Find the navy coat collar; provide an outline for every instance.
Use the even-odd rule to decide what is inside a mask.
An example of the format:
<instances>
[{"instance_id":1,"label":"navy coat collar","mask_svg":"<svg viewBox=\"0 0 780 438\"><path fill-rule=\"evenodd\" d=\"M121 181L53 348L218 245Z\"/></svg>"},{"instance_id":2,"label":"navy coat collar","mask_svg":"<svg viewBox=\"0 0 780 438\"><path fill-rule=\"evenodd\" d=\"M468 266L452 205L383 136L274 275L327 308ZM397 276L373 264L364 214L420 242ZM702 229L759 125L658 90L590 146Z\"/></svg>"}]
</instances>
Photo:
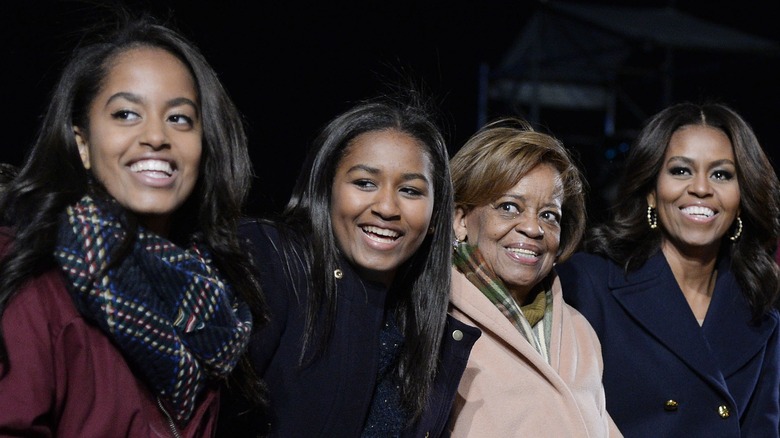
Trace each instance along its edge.
<instances>
[{"instance_id":1,"label":"navy coat collar","mask_svg":"<svg viewBox=\"0 0 780 438\"><path fill-rule=\"evenodd\" d=\"M765 316L760 325L745 323L751 319L751 311L730 268L730 257L723 257L718 264L718 275L713 295L703 327L699 326L682 293L662 252L658 251L639 269L626 274L618 265L610 264L608 286L615 299L641 325L705 379L726 389L725 377L736 371L762 349L777 324L776 320ZM663 319L658 315L667 315Z\"/></svg>"}]
</instances>

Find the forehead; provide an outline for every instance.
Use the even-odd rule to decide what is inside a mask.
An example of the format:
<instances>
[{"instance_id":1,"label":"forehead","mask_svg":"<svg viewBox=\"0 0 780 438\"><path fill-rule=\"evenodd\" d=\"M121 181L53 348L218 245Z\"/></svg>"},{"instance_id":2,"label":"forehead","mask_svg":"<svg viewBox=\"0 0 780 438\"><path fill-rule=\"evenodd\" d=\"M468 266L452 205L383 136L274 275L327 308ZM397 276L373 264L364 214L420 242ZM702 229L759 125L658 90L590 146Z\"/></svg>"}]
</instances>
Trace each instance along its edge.
<instances>
[{"instance_id":1,"label":"forehead","mask_svg":"<svg viewBox=\"0 0 780 438\"><path fill-rule=\"evenodd\" d=\"M507 195L520 196L527 199L536 199L548 201L553 200L559 200L563 195L563 183L560 172L552 165L545 163L541 163L533 168L518 180L516 184L509 189Z\"/></svg>"},{"instance_id":2,"label":"forehead","mask_svg":"<svg viewBox=\"0 0 780 438\"><path fill-rule=\"evenodd\" d=\"M107 63L106 75L101 86L101 92L113 92L115 88L133 87L142 89L146 91L168 91L174 93L186 93L190 95L197 95L195 81L189 69L179 58L168 51L157 47L139 46L124 50L114 55Z\"/></svg>"},{"instance_id":3,"label":"forehead","mask_svg":"<svg viewBox=\"0 0 780 438\"><path fill-rule=\"evenodd\" d=\"M727 135L720 129L704 125L685 125L676 130L672 135L665 153L665 158L668 159L672 157L684 157L702 159L720 160L725 159L734 160L733 146Z\"/></svg>"},{"instance_id":4,"label":"forehead","mask_svg":"<svg viewBox=\"0 0 780 438\"><path fill-rule=\"evenodd\" d=\"M364 132L352 139L345 149L337 167L341 167L348 163L360 162L380 168L421 168L427 173L432 172L432 163L426 146L419 140L407 133L394 129L384 129L384 130Z\"/></svg>"}]
</instances>

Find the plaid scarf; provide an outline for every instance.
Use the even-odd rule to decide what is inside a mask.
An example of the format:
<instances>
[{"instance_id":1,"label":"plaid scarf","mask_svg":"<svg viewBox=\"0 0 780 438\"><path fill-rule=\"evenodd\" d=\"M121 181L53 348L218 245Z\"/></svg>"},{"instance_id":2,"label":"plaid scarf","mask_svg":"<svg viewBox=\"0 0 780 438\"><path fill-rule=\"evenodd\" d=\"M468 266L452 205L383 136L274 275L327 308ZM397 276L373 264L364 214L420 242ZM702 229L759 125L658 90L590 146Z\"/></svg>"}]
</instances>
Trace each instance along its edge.
<instances>
[{"instance_id":1,"label":"plaid scarf","mask_svg":"<svg viewBox=\"0 0 780 438\"><path fill-rule=\"evenodd\" d=\"M188 249L183 249L141 227L128 255L117 262L113 260L113 252L128 236L113 212L117 206L98 204L86 195L76 204L68 207L59 228L55 257L69 280L69 291L80 313L98 325L116 344L132 367L151 388L166 411L181 425L186 425L195 408L196 400L208 378L224 377L232 370L247 347L252 325L251 314L247 305L237 301L228 285L224 283L206 251L194 244Z\"/></svg>"},{"instance_id":2,"label":"plaid scarf","mask_svg":"<svg viewBox=\"0 0 780 438\"><path fill-rule=\"evenodd\" d=\"M532 325L523 313L522 309L511 295L503 282L492 271L486 264L484 259L477 247L461 242L455 247L453 261L457 269L489 299L528 341L543 358L549 364L549 343L552 321L552 294L550 288L546 287L544 293L544 309L540 324ZM542 298L538 298L530 306L540 307L538 301Z\"/></svg>"}]
</instances>

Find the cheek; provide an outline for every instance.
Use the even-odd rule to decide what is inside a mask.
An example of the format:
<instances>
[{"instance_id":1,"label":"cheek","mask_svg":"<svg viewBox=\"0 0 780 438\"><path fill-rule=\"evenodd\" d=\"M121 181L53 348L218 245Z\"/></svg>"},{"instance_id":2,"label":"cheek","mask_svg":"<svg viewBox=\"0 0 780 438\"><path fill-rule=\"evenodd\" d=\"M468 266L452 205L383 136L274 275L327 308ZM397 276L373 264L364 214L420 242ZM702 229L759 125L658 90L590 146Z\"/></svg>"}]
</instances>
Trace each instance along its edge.
<instances>
[{"instance_id":1,"label":"cheek","mask_svg":"<svg viewBox=\"0 0 780 438\"><path fill-rule=\"evenodd\" d=\"M729 206L735 210L739 208L740 206L741 200L741 196L740 192L738 188L732 190L731 194L729 197L730 203L729 201Z\"/></svg>"},{"instance_id":2,"label":"cheek","mask_svg":"<svg viewBox=\"0 0 780 438\"><path fill-rule=\"evenodd\" d=\"M511 226L502 226L491 219L489 215L485 214L483 211L478 214L473 214L469 217L467 225L468 238L472 245L485 247L490 243L498 241L502 237L511 229Z\"/></svg>"},{"instance_id":3,"label":"cheek","mask_svg":"<svg viewBox=\"0 0 780 438\"><path fill-rule=\"evenodd\" d=\"M431 224L433 213L433 208L432 204L427 204L427 205L418 209L419 211L417 215L421 224L427 229Z\"/></svg>"},{"instance_id":4,"label":"cheek","mask_svg":"<svg viewBox=\"0 0 780 438\"><path fill-rule=\"evenodd\" d=\"M488 218L484 218L481 222L481 231L485 238L486 239L492 241L499 241L514 229L514 224L512 223L504 222Z\"/></svg>"},{"instance_id":5,"label":"cheek","mask_svg":"<svg viewBox=\"0 0 780 438\"><path fill-rule=\"evenodd\" d=\"M560 236L560 230L548 230L545 234L545 240L548 251L550 253L553 255L557 255L558 249L559 251L561 241Z\"/></svg>"},{"instance_id":6,"label":"cheek","mask_svg":"<svg viewBox=\"0 0 780 438\"><path fill-rule=\"evenodd\" d=\"M330 216L333 228L337 238L343 238L344 234L343 230L348 228L348 223L359 214L359 209L358 204L360 203L357 196L350 196L337 190L333 190L330 208Z\"/></svg>"},{"instance_id":7,"label":"cheek","mask_svg":"<svg viewBox=\"0 0 780 438\"><path fill-rule=\"evenodd\" d=\"M431 222L433 214L433 206L432 202L424 202L405 200L401 200L400 203L402 211L403 220L411 227L419 231L425 230L426 235Z\"/></svg>"},{"instance_id":8,"label":"cheek","mask_svg":"<svg viewBox=\"0 0 780 438\"><path fill-rule=\"evenodd\" d=\"M104 148L90 146L89 158L90 168L94 175L101 181L105 181L106 177L110 180L112 175L116 174L116 171L109 168L109 162L110 156Z\"/></svg>"},{"instance_id":9,"label":"cheek","mask_svg":"<svg viewBox=\"0 0 780 438\"><path fill-rule=\"evenodd\" d=\"M665 178L661 177L657 182L656 187L656 195L655 199L657 208L661 204L667 203L676 197L675 192L677 191L674 186Z\"/></svg>"},{"instance_id":10,"label":"cheek","mask_svg":"<svg viewBox=\"0 0 780 438\"><path fill-rule=\"evenodd\" d=\"M348 203L349 197L345 196L341 196L341 192L337 190L332 191L332 196L330 206L330 213L331 219L334 223L334 226L337 225L338 218L345 214L345 210L349 210Z\"/></svg>"}]
</instances>

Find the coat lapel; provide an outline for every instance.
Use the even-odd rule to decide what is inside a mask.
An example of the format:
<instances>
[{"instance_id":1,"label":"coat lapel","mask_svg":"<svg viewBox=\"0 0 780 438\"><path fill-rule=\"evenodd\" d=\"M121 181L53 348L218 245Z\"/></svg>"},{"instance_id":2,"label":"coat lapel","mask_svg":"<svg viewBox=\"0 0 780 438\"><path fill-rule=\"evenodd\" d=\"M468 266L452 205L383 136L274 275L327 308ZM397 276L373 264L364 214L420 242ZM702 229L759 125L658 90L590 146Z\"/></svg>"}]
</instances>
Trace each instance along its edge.
<instances>
[{"instance_id":1,"label":"coat lapel","mask_svg":"<svg viewBox=\"0 0 780 438\"><path fill-rule=\"evenodd\" d=\"M777 321L767 315L763 319L760 324L751 324L751 310L742 293L734 293L741 290L730 268L730 259L726 256L718 265L718 277L712 300L703 327L704 333L724 375L728 377L737 371L749 360L764 348L775 328Z\"/></svg>"},{"instance_id":2,"label":"coat lapel","mask_svg":"<svg viewBox=\"0 0 780 438\"><path fill-rule=\"evenodd\" d=\"M615 265L610 266L609 287L615 298L626 311L646 330L704 379L728 392L724 378L700 328L683 295L662 252L658 251L638 270L625 275L621 268Z\"/></svg>"},{"instance_id":3,"label":"coat lapel","mask_svg":"<svg viewBox=\"0 0 780 438\"><path fill-rule=\"evenodd\" d=\"M555 371L523 336L500 310L460 272L453 268L451 302L464 318L468 318L467 322L477 326L486 334L486 338L491 337L502 341L520 357L533 364L546 379L555 387L559 387L562 392L566 389L560 377ZM551 340L550 352L552 356L554 347Z\"/></svg>"}]
</instances>

